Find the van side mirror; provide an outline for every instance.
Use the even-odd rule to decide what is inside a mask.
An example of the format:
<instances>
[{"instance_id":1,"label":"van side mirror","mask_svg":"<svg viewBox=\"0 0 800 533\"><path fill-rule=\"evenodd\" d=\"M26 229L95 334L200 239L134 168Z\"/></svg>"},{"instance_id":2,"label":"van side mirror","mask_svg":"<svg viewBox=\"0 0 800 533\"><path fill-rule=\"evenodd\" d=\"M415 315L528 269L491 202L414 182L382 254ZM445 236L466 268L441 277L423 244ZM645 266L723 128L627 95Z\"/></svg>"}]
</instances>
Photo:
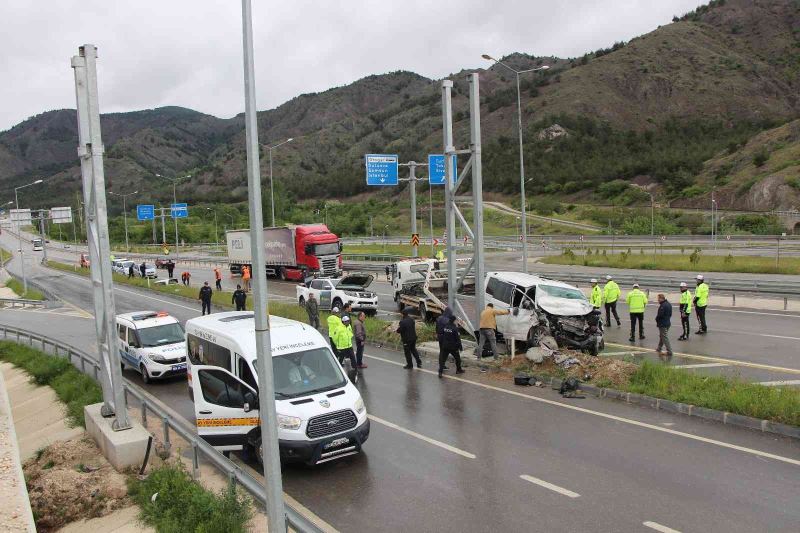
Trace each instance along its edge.
<instances>
[{"instance_id":1,"label":"van side mirror","mask_svg":"<svg viewBox=\"0 0 800 533\"><path fill-rule=\"evenodd\" d=\"M243 396L244 396L244 401L243 408L244 412L249 412L252 410L259 408L259 403L257 395L250 391L246 391Z\"/></svg>"}]
</instances>

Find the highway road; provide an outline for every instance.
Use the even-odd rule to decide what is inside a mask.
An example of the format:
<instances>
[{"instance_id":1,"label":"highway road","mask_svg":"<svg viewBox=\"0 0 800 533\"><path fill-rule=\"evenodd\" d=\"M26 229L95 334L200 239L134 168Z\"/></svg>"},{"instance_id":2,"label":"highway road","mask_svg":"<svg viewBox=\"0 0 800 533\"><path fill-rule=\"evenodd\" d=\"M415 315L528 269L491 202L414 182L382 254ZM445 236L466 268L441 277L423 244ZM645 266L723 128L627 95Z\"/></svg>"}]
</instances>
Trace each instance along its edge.
<instances>
[{"instance_id":1,"label":"highway road","mask_svg":"<svg viewBox=\"0 0 800 533\"><path fill-rule=\"evenodd\" d=\"M284 468L285 491L339 530L368 531L606 531L798 531L800 527L800 447L796 441L591 397L580 400L561 399L554 391L515 388L470 369L464 379L437 379L428 360L421 371L402 371L400 354L370 347L367 352L369 367L358 384L373 419L373 431L362 455L314 468L291 466ZM97 349L88 313L92 308L88 279L44 269L32 262L29 271L36 280L76 307L42 311L0 311L0 321L45 333L92 352ZM114 288L118 313L148 308L164 309L183 321L200 313L197 307L184 301L120 286ZM148 389L191 421L193 415L183 379L151 385ZM136 374L126 370L126 377L137 380ZM17 259L8 266L15 272Z\"/></svg>"}]
</instances>

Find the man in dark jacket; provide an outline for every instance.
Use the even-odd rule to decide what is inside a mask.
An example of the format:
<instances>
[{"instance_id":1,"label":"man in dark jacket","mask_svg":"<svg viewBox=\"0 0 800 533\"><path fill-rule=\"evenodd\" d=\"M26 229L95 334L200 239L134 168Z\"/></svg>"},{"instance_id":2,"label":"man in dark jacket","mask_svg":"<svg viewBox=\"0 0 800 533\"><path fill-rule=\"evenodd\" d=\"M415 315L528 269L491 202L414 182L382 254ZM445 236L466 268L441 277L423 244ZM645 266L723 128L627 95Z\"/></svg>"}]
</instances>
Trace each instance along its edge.
<instances>
[{"instance_id":1,"label":"man in dark jacket","mask_svg":"<svg viewBox=\"0 0 800 533\"><path fill-rule=\"evenodd\" d=\"M656 317L656 324L659 331L659 340L657 350L658 355L662 355L662 346L666 348L667 356L670 357L673 355L668 337L668 332L671 326L672 306L666 299L664 294L658 294L657 298L659 303L659 305Z\"/></svg>"},{"instance_id":2,"label":"man in dark jacket","mask_svg":"<svg viewBox=\"0 0 800 533\"><path fill-rule=\"evenodd\" d=\"M417 337L414 318L410 317L410 312L409 308L404 308L402 312L403 316L396 331L400 335L403 346L406 364L403 369L412 369L412 355L416 363L418 368L421 368L421 359L416 347Z\"/></svg>"},{"instance_id":3,"label":"man in dark jacket","mask_svg":"<svg viewBox=\"0 0 800 533\"><path fill-rule=\"evenodd\" d=\"M140 272L142 278L145 278L146 274L146 264L144 261L140 264L139 268Z\"/></svg>"},{"instance_id":4,"label":"man in dark jacket","mask_svg":"<svg viewBox=\"0 0 800 533\"><path fill-rule=\"evenodd\" d=\"M440 351L438 376L441 378L448 356L452 355L456 364L456 373L461 374L465 372L462 367L460 352L463 348L460 337L458 325L456 323L456 318L451 312L448 316L448 324L442 326L439 336Z\"/></svg>"},{"instance_id":5,"label":"man in dark jacket","mask_svg":"<svg viewBox=\"0 0 800 533\"><path fill-rule=\"evenodd\" d=\"M166 264L166 268L168 273L168 278L171 279L173 278L173 274L175 265L174 263L171 259L169 260L168 260Z\"/></svg>"},{"instance_id":6,"label":"man in dark jacket","mask_svg":"<svg viewBox=\"0 0 800 533\"><path fill-rule=\"evenodd\" d=\"M203 287L201 287L198 298L202 304L202 315L211 314L211 302L213 291L207 282L205 282Z\"/></svg>"},{"instance_id":7,"label":"man in dark jacket","mask_svg":"<svg viewBox=\"0 0 800 533\"><path fill-rule=\"evenodd\" d=\"M247 296L246 292L242 290L241 285L237 284L236 290L232 293L232 304L235 304L236 308L236 311L246 311L246 300Z\"/></svg>"},{"instance_id":8,"label":"man in dark jacket","mask_svg":"<svg viewBox=\"0 0 800 533\"><path fill-rule=\"evenodd\" d=\"M134 273L135 269L134 270L134 265L133 263L129 265L128 272L128 277L129 279L134 277Z\"/></svg>"},{"instance_id":9,"label":"man in dark jacket","mask_svg":"<svg viewBox=\"0 0 800 533\"><path fill-rule=\"evenodd\" d=\"M305 309L308 315L309 323L313 327L318 330L320 326L319 317L319 306L314 294L310 292L309 297L305 305Z\"/></svg>"}]
</instances>

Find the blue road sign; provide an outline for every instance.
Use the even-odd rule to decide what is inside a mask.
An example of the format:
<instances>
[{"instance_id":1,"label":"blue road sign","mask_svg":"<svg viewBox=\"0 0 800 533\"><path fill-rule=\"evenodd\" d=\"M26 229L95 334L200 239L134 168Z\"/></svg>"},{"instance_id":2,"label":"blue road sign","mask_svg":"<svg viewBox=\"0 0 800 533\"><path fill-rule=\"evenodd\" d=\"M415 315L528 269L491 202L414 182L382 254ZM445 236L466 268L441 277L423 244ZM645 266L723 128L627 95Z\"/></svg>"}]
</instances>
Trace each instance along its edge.
<instances>
[{"instance_id":1,"label":"blue road sign","mask_svg":"<svg viewBox=\"0 0 800 533\"><path fill-rule=\"evenodd\" d=\"M154 213L154 205L137 205L137 220L142 221L153 220L155 216Z\"/></svg>"},{"instance_id":2,"label":"blue road sign","mask_svg":"<svg viewBox=\"0 0 800 533\"><path fill-rule=\"evenodd\" d=\"M446 172L444 155L438 154L429 154L428 161L429 181L431 185L444 185ZM457 163L456 156L452 155L455 172L454 175L454 183L457 181L458 175L456 163Z\"/></svg>"},{"instance_id":3,"label":"blue road sign","mask_svg":"<svg viewBox=\"0 0 800 533\"><path fill-rule=\"evenodd\" d=\"M366 164L366 169L367 185L376 186L381 186L398 185L398 155L376 154L366 154L365 158Z\"/></svg>"},{"instance_id":4,"label":"blue road sign","mask_svg":"<svg viewBox=\"0 0 800 533\"><path fill-rule=\"evenodd\" d=\"M188 218L188 203L175 203L171 205L171 216L174 218Z\"/></svg>"}]
</instances>

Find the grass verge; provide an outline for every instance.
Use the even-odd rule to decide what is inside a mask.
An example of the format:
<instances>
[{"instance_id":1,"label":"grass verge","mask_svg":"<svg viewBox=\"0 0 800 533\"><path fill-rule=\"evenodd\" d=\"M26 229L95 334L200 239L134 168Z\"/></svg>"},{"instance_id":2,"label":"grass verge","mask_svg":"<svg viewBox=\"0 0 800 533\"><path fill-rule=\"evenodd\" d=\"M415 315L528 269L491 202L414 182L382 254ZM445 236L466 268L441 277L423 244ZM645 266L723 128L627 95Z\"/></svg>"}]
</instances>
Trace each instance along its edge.
<instances>
[{"instance_id":1,"label":"grass verge","mask_svg":"<svg viewBox=\"0 0 800 533\"><path fill-rule=\"evenodd\" d=\"M141 481L133 477L128 478L128 492L140 508L139 520L162 533L182 533L186 532L207 533L219 532L236 533L244 533L248 531L247 524L253 514L252 505L249 499L230 487L218 493L209 492L193 480L180 463L176 465L168 464L153 470L145 480Z\"/></svg>"},{"instance_id":2,"label":"grass verge","mask_svg":"<svg viewBox=\"0 0 800 533\"><path fill-rule=\"evenodd\" d=\"M788 387L782 388L770 387L718 376L704 376L650 362L646 360L631 377L626 387L627 391L654 397L771 421L800 426L800 391Z\"/></svg>"},{"instance_id":3,"label":"grass verge","mask_svg":"<svg viewBox=\"0 0 800 533\"><path fill-rule=\"evenodd\" d=\"M692 254L653 254L652 249L642 248L634 254L628 252L609 254L603 253L579 254L569 249L560 255L541 258L540 262L548 264L579 265L597 267L626 268L632 269L689 271L782 274L800 274L800 258L781 258L779 264L776 266L774 257L753 256L695 256L695 262L692 262Z\"/></svg>"},{"instance_id":4,"label":"grass verge","mask_svg":"<svg viewBox=\"0 0 800 533\"><path fill-rule=\"evenodd\" d=\"M26 371L31 377L31 381L36 384L50 386L55 392L57 396L66 406L67 421L72 425L85 427L84 412L84 406L102 402L102 394L100 386L91 378L78 371L67 359L51 356L38 350L8 341L0 341L0 360L6 361Z\"/></svg>"},{"instance_id":5,"label":"grass verge","mask_svg":"<svg viewBox=\"0 0 800 533\"><path fill-rule=\"evenodd\" d=\"M34 300L44 300L45 298L43 294L37 290L30 287L25 292L22 282L21 282L15 278L11 278L7 281L6 286L15 292L20 298Z\"/></svg>"},{"instance_id":6,"label":"grass verge","mask_svg":"<svg viewBox=\"0 0 800 533\"><path fill-rule=\"evenodd\" d=\"M148 288L147 280L139 278L129 278L115 273L113 276L114 282L149 290L169 295L178 296L197 300L199 292L199 287L187 287L181 284L165 286L156 284L151 281ZM391 322L372 317L367 317L365 324L368 339L375 342L392 343L400 344L400 339ZM270 314L303 322L307 322L308 317L304 309L297 304L272 300L269 305ZM233 309L231 299L233 294L229 291L214 291L212 298L212 305L227 309ZM435 328L430 324L418 323L417 330L419 342L435 340ZM72 266L54 261L48 261L48 266L55 269L79 274L85 276L89 274L87 269L76 269ZM320 319L321 325L325 326L329 313L320 311ZM247 301L247 309L252 310L253 298L249 297Z\"/></svg>"}]
</instances>

